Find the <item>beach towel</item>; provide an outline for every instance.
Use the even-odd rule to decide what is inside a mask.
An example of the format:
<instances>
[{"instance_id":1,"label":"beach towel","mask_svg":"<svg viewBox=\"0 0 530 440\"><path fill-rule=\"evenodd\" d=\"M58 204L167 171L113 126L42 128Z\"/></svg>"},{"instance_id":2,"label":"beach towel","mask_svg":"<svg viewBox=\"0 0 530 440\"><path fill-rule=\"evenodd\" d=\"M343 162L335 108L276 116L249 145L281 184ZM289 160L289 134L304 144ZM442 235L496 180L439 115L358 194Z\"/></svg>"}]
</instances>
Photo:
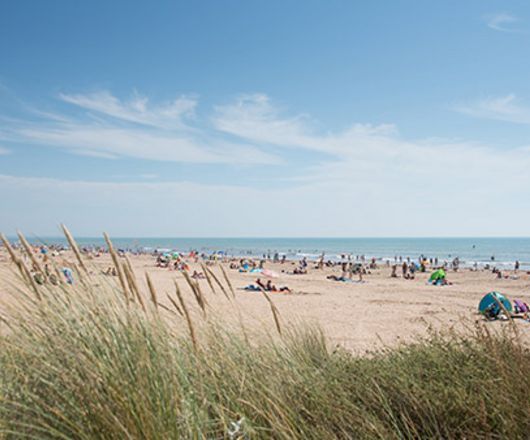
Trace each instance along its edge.
<instances>
[{"instance_id":1,"label":"beach towel","mask_svg":"<svg viewBox=\"0 0 530 440\"><path fill-rule=\"evenodd\" d=\"M267 269L263 269L262 272L263 275L270 278L275 278L279 277L278 273L277 273L274 271Z\"/></svg>"},{"instance_id":2,"label":"beach towel","mask_svg":"<svg viewBox=\"0 0 530 440\"><path fill-rule=\"evenodd\" d=\"M512 302L514 303L514 307L515 313L528 313L530 310L529 306L524 302L522 300L516 299Z\"/></svg>"}]
</instances>

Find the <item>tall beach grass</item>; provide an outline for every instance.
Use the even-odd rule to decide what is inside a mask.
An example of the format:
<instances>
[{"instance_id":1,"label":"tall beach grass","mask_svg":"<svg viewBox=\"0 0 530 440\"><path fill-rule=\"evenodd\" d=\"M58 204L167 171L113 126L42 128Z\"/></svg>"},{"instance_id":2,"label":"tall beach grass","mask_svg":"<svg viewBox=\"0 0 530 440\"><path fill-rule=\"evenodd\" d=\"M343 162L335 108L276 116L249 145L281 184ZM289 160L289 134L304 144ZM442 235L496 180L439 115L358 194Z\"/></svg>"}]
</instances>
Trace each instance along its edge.
<instances>
[{"instance_id":1,"label":"tall beach grass","mask_svg":"<svg viewBox=\"0 0 530 440\"><path fill-rule=\"evenodd\" d=\"M274 314L269 331L277 336L249 339L245 331L227 330L223 320L208 309L206 288L185 296L178 285L172 299L174 307L160 307L156 286L149 282L149 292L141 292L130 264L116 254L116 264L121 266L123 277L116 282L90 273L89 263L82 283L32 285L18 263L14 266L17 278L5 276L0 287L3 296L9 295L0 308L2 331L0 338L0 434L6 438L118 439L239 438L316 439L351 438L528 438L530 431L530 351L518 341L516 334L491 334L484 325L465 335L436 334L409 344L359 357L339 348L330 348L319 328L281 326L280 311L268 297ZM237 298L221 270L208 273L237 309Z\"/></svg>"}]
</instances>

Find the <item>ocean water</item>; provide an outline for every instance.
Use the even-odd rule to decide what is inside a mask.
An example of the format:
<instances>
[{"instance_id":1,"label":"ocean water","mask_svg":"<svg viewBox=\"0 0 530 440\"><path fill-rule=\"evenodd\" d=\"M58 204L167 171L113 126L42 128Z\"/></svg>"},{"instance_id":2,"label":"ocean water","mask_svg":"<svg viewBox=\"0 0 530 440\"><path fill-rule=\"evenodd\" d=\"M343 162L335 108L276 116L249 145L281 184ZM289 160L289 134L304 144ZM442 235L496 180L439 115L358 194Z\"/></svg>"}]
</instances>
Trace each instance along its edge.
<instances>
[{"instance_id":1,"label":"ocean water","mask_svg":"<svg viewBox=\"0 0 530 440\"><path fill-rule=\"evenodd\" d=\"M152 251L156 249L166 251L173 250L186 252L192 250L206 253L221 252L230 256L259 256L277 253L291 259L307 258L316 259L324 252L327 259L338 260L342 254L363 255L367 258L388 259L394 260L396 256L409 257L415 260L421 255L427 257L438 258L440 262L449 261L458 256L464 265L481 264L493 264L498 267L511 268L517 259L523 268L530 268L530 238L170 238L130 238L113 238L115 247L123 249ZM103 238L82 237L76 238L81 246L104 246ZM65 243L64 238L46 237L32 240L33 242L56 243Z\"/></svg>"}]
</instances>

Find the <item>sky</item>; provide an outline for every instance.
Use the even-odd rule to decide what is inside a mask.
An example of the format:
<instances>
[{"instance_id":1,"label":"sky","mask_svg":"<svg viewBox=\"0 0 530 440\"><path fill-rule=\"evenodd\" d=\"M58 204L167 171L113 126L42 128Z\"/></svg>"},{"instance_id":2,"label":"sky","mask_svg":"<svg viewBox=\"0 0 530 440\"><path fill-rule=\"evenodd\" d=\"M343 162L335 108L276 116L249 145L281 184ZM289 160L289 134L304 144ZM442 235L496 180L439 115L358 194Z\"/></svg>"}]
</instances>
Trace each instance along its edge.
<instances>
[{"instance_id":1,"label":"sky","mask_svg":"<svg viewBox=\"0 0 530 440\"><path fill-rule=\"evenodd\" d=\"M89 2L0 0L0 231L12 236L17 229L42 236L58 235L60 223L66 223L76 236L99 236L103 230L117 237L368 237L449 236L530 236L530 1L471 0L330 1L316 0L107 1L93 0Z\"/></svg>"}]
</instances>

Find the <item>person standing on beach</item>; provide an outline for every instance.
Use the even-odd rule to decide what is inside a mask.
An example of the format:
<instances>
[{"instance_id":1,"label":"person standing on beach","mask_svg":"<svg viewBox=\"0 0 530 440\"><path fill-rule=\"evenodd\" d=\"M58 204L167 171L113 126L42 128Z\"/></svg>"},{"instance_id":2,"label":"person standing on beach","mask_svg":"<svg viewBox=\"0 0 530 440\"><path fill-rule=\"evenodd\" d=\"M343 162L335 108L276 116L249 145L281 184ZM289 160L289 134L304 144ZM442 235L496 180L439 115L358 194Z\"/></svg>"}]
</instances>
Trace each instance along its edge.
<instances>
[{"instance_id":1,"label":"person standing on beach","mask_svg":"<svg viewBox=\"0 0 530 440\"><path fill-rule=\"evenodd\" d=\"M410 278L410 279L414 279L415 277L415 275L416 267L414 262L413 262L409 264Z\"/></svg>"},{"instance_id":2,"label":"person standing on beach","mask_svg":"<svg viewBox=\"0 0 530 440\"><path fill-rule=\"evenodd\" d=\"M322 253L319 259L317 266L317 268L322 270L324 266L324 259L325 255L326 254Z\"/></svg>"},{"instance_id":3,"label":"person standing on beach","mask_svg":"<svg viewBox=\"0 0 530 440\"><path fill-rule=\"evenodd\" d=\"M519 270L520 264L518 260L516 260L515 263L514 272L517 272Z\"/></svg>"}]
</instances>

